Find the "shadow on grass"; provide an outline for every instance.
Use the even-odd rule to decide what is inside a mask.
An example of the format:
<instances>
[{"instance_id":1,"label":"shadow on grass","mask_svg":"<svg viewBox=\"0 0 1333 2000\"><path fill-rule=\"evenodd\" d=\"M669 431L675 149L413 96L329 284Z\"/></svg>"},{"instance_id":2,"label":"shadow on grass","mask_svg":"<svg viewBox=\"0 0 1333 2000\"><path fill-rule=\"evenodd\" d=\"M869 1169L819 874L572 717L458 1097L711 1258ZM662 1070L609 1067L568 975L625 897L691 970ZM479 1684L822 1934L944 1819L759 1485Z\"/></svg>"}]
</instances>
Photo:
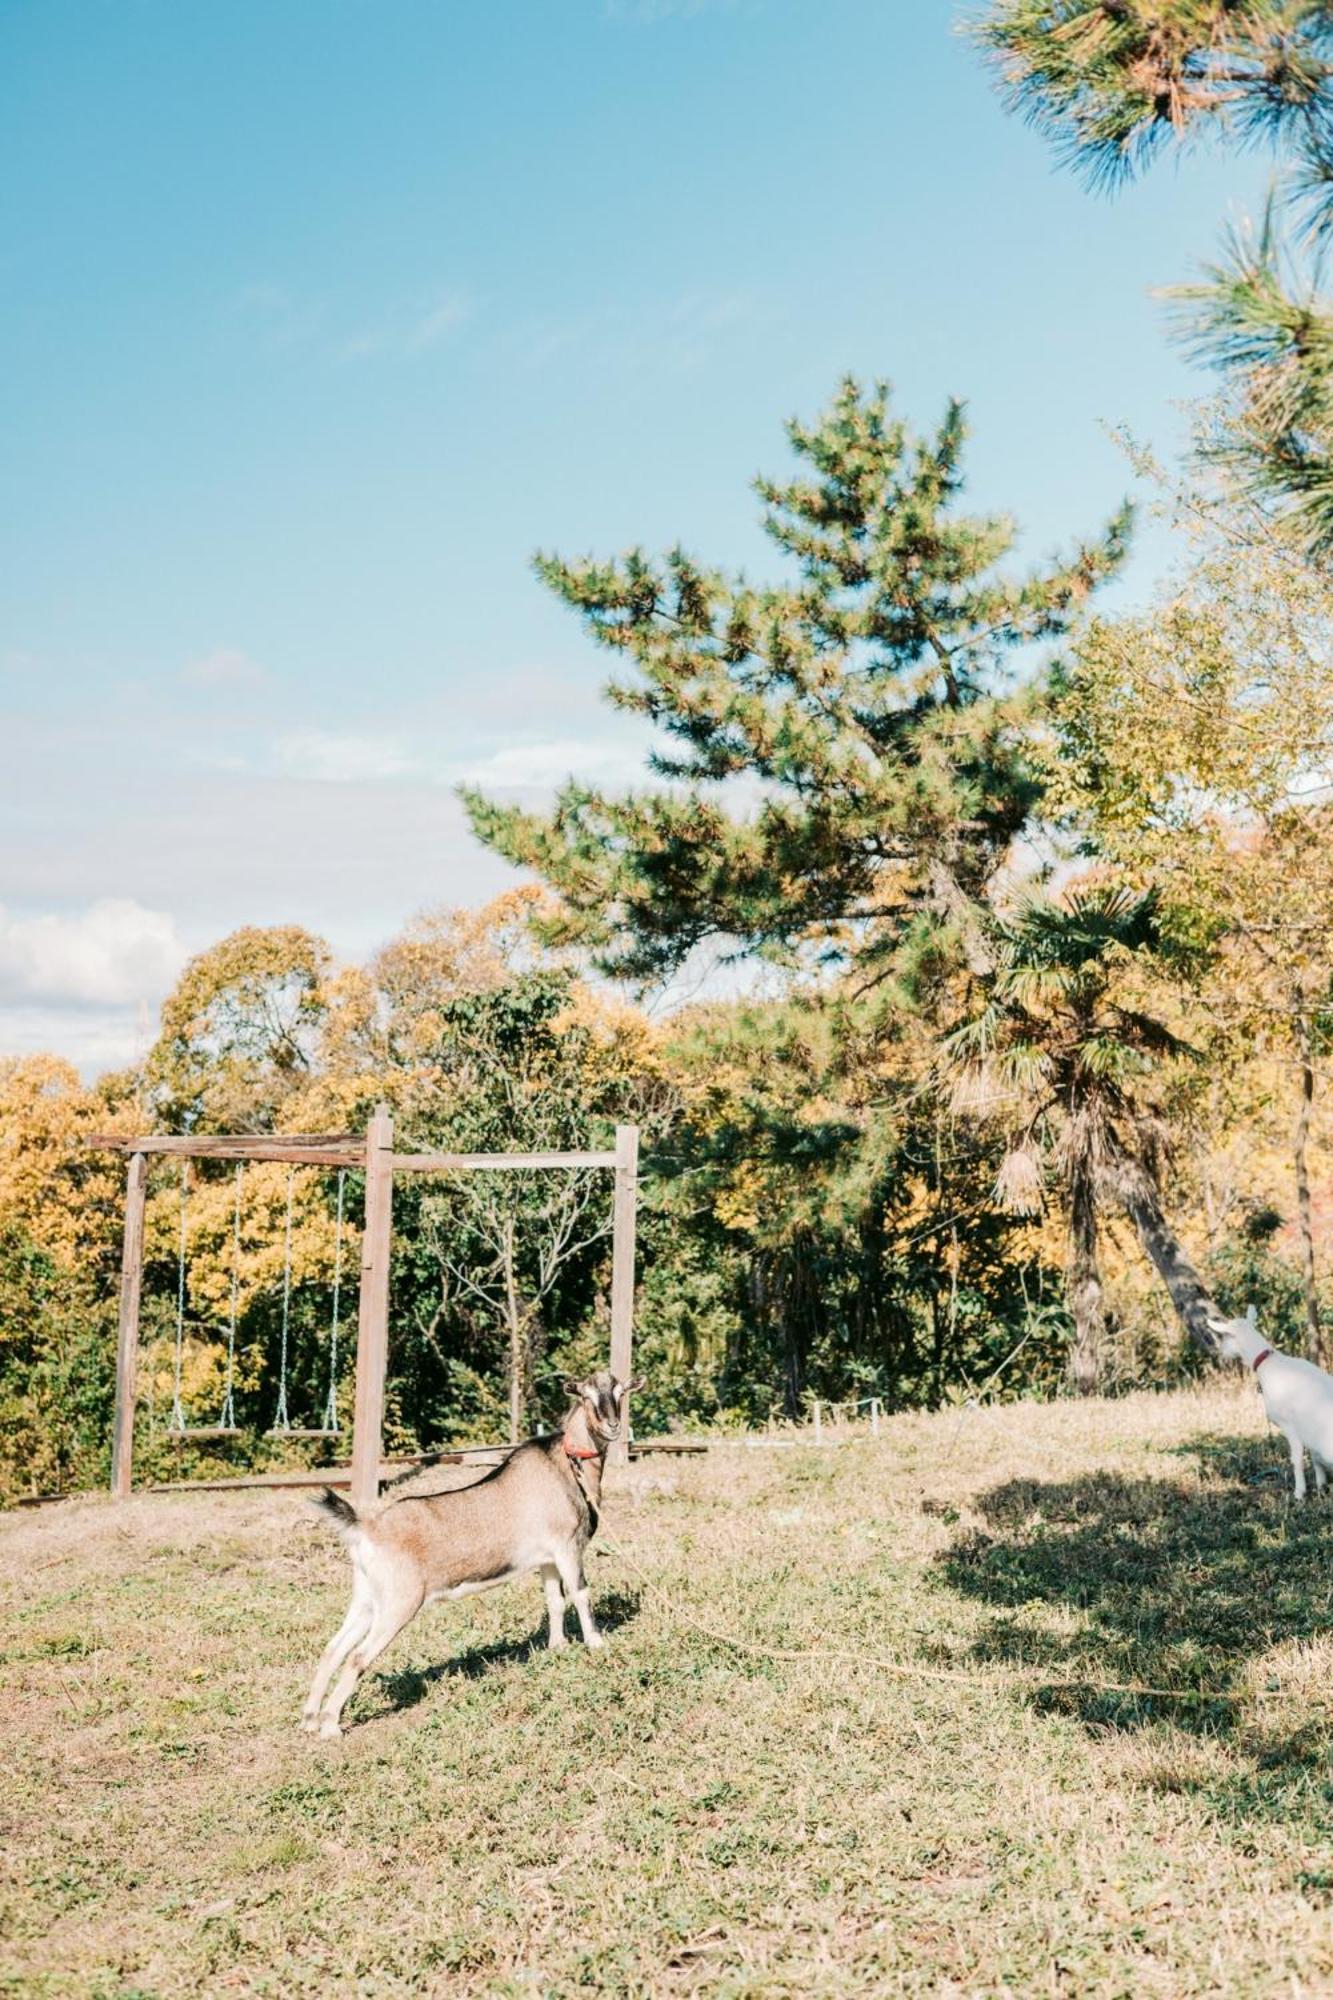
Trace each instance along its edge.
<instances>
[{"instance_id":1,"label":"shadow on grass","mask_svg":"<svg viewBox=\"0 0 1333 2000\"><path fill-rule=\"evenodd\" d=\"M500 1641L471 1648L427 1668L406 1668L370 1675L365 1694L372 1688L384 1699L371 1710L357 1714L350 1720L354 1726L408 1710L420 1703L439 1682L452 1678L480 1679L494 1669L525 1662L548 1651L544 1619L537 1632L525 1639ZM633 1620L641 1609L639 1592L613 1590L599 1597L594 1607L598 1628L607 1636ZM572 1607L567 1611L567 1628L574 1621ZM573 1638L571 1644L581 1644L581 1638Z\"/></svg>"},{"instance_id":2,"label":"shadow on grass","mask_svg":"<svg viewBox=\"0 0 1333 2000\"><path fill-rule=\"evenodd\" d=\"M1017 1479L990 1490L974 1503L987 1526L961 1535L939 1560L952 1589L995 1610L975 1645L978 1659L1050 1670L1053 1679L1134 1682L1172 1691L1165 1697L1113 1694L1094 1688L1048 1688L1035 1697L1040 1704L1101 1728L1132 1729L1169 1718L1177 1727L1214 1735L1234 1729L1239 1705L1221 1697L1241 1691L1248 1666L1275 1646L1325 1633L1333 1619L1330 1585L1333 1553L1333 1511L1325 1501L1293 1505L1268 1440L1207 1435L1178 1450L1198 1467L1194 1480L1095 1473L1064 1482ZM1309 1750L1293 1743L1292 1750L1304 1762Z\"/></svg>"}]
</instances>

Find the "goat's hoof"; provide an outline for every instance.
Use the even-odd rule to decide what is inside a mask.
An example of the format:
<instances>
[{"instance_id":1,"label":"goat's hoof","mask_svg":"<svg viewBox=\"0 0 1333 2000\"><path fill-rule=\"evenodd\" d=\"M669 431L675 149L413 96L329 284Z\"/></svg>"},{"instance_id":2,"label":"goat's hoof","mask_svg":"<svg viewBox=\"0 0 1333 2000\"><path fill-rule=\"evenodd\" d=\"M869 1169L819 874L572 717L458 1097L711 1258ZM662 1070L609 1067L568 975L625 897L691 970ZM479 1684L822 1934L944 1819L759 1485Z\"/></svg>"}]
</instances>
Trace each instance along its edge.
<instances>
[{"instance_id":1,"label":"goat's hoof","mask_svg":"<svg viewBox=\"0 0 1333 2000\"><path fill-rule=\"evenodd\" d=\"M607 1643L604 1638L600 1633L594 1632L587 1637L586 1642L587 1646L592 1649L603 1649Z\"/></svg>"},{"instance_id":2,"label":"goat's hoof","mask_svg":"<svg viewBox=\"0 0 1333 2000\"><path fill-rule=\"evenodd\" d=\"M335 1721L326 1721L318 1726L318 1735L321 1740L331 1741L340 1740L343 1734L340 1724Z\"/></svg>"},{"instance_id":3,"label":"goat's hoof","mask_svg":"<svg viewBox=\"0 0 1333 2000\"><path fill-rule=\"evenodd\" d=\"M317 1734L320 1726L318 1715L304 1714L301 1718L298 1726L301 1732L312 1735Z\"/></svg>"}]
</instances>

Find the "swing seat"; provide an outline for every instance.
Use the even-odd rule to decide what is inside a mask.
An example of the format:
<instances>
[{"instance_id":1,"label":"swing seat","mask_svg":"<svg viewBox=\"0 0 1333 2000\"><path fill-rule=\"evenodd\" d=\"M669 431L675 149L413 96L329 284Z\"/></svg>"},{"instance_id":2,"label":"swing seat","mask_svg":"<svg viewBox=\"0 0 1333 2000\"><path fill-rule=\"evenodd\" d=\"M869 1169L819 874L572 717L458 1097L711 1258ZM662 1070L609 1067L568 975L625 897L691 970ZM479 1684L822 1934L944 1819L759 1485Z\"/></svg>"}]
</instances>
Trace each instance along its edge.
<instances>
[{"instance_id":1,"label":"swing seat","mask_svg":"<svg viewBox=\"0 0 1333 2000\"><path fill-rule=\"evenodd\" d=\"M269 1428L265 1435L271 1438L287 1438L295 1440L333 1439L341 1437L344 1432L321 1427L274 1426Z\"/></svg>"},{"instance_id":2,"label":"swing seat","mask_svg":"<svg viewBox=\"0 0 1333 2000\"><path fill-rule=\"evenodd\" d=\"M168 1425L166 1435L181 1440L190 1439L207 1440L236 1437L242 1435L240 1427L219 1425L184 1426Z\"/></svg>"}]
</instances>

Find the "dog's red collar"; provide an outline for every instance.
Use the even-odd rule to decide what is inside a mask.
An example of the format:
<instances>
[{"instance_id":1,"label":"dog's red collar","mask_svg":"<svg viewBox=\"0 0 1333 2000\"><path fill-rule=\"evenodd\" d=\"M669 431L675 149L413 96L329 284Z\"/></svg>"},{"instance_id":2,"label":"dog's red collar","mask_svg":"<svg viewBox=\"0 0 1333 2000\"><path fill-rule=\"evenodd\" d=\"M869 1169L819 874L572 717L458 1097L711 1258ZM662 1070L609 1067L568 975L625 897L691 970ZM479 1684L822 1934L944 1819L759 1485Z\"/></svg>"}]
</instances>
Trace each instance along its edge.
<instances>
[{"instance_id":1,"label":"dog's red collar","mask_svg":"<svg viewBox=\"0 0 1333 2000\"><path fill-rule=\"evenodd\" d=\"M1266 1348L1254 1359L1252 1365L1253 1369L1256 1373L1263 1363L1272 1356L1273 1350Z\"/></svg>"},{"instance_id":2,"label":"dog's red collar","mask_svg":"<svg viewBox=\"0 0 1333 2000\"><path fill-rule=\"evenodd\" d=\"M601 1456L596 1448L578 1449L572 1447L567 1435L563 1441L564 1450L567 1457L574 1460L590 1460Z\"/></svg>"}]
</instances>

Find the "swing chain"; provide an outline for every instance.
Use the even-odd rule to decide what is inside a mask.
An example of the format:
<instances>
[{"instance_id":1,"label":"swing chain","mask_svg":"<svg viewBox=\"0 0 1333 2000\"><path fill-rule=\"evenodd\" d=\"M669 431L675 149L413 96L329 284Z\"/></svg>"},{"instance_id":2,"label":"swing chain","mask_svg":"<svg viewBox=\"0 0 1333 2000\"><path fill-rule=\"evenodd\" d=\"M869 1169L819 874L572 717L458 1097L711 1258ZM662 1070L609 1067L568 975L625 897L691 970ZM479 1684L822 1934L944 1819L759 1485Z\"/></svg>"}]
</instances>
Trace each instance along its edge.
<instances>
[{"instance_id":1,"label":"swing chain","mask_svg":"<svg viewBox=\"0 0 1333 2000\"><path fill-rule=\"evenodd\" d=\"M291 1429L287 1395L292 1229L295 1168L289 1167L287 1187L283 1292L282 1302L279 1393L273 1428L277 1431L287 1431Z\"/></svg>"},{"instance_id":2,"label":"swing chain","mask_svg":"<svg viewBox=\"0 0 1333 2000\"><path fill-rule=\"evenodd\" d=\"M241 1245L241 1202L243 1162L237 1161L234 1180L235 1188L227 1360L224 1393L219 1423L222 1430L236 1429L234 1398L235 1355L238 1309Z\"/></svg>"},{"instance_id":3,"label":"swing chain","mask_svg":"<svg viewBox=\"0 0 1333 2000\"><path fill-rule=\"evenodd\" d=\"M337 1435L339 1428L336 1395L340 1302L343 1251L346 1168L339 1170L337 1185L335 1255L329 1347L329 1374L327 1398L323 1418L324 1430Z\"/></svg>"},{"instance_id":4,"label":"swing chain","mask_svg":"<svg viewBox=\"0 0 1333 2000\"><path fill-rule=\"evenodd\" d=\"M186 1281L187 1207L189 1176L189 1160L182 1157L180 1175L180 1200L176 1320L173 1371L173 1400L168 1425L170 1431L184 1432L187 1428L182 1401L182 1374Z\"/></svg>"}]
</instances>

